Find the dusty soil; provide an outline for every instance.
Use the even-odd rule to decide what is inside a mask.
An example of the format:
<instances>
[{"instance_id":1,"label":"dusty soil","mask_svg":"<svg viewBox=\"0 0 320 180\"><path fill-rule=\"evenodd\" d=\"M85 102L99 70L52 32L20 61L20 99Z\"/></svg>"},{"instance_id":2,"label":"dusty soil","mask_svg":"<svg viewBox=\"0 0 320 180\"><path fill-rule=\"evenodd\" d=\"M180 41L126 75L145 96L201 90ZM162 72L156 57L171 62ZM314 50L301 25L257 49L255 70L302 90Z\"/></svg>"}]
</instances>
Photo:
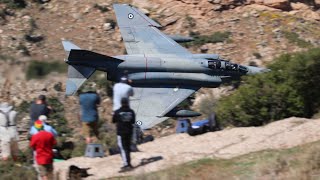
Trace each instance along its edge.
<instances>
[{"instance_id":1,"label":"dusty soil","mask_svg":"<svg viewBox=\"0 0 320 180\"><path fill-rule=\"evenodd\" d=\"M230 158L249 153L269 149L279 149L288 148L303 144L320 140L320 119L314 120L293 117L280 121L278 121L262 127L254 127L234 128L226 129L222 131L209 133L193 137L186 134L176 134L157 139L155 141L138 146L142 152L132 153L132 164L137 167L132 171L125 173L118 173L121 163L120 155L109 156L104 158L89 158L81 157L73 158L63 162L55 163L55 170L61 179L66 179L69 165L75 165L84 168L92 168L88 171L91 175L86 179L99 179L117 176L143 174L147 172L156 171L189 161L206 157L217 158ZM146 160L152 158L158 160L145 165L139 165L143 159Z\"/></svg>"}]
</instances>

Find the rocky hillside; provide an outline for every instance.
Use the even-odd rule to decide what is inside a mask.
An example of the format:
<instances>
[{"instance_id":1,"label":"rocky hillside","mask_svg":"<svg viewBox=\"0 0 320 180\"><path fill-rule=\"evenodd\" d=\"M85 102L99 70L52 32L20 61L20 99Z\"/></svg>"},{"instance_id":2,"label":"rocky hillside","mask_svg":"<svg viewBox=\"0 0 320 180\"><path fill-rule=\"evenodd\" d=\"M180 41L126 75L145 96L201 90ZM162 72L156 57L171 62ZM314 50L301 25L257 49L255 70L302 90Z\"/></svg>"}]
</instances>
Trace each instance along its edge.
<instances>
[{"instance_id":1,"label":"rocky hillside","mask_svg":"<svg viewBox=\"0 0 320 180\"><path fill-rule=\"evenodd\" d=\"M194 160L204 158L220 158L227 159L246 154L251 152L255 152L270 149L281 149L290 148L299 145L320 140L320 133L318 130L320 127L320 119L316 120L297 118L292 117L284 120L278 121L262 127L250 127L226 129L222 131L208 133L193 137L186 134L176 134L157 139L153 142L146 143L139 146L140 152L132 153L133 166L138 166L134 170L127 173L117 173L121 166L121 162L120 155L109 156L104 158L87 158L83 157L73 158L63 162L55 163L55 170L61 179L66 179L69 166L74 165L84 168L90 168L88 173L93 175L86 179L100 179L118 176L124 176L142 174L171 167L175 165ZM148 162L149 159L150 163L142 166L141 162Z\"/></svg>"},{"instance_id":2,"label":"rocky hillside","mask_svg":"<svg viewBox=\"0 0 320 180\"><path fill-rule=\"evenodd\" d=\"M41 93L52 97L56 97L65 105L65 117L76 126L74 128L79 127L77 119L78 106L76 97L65 98L63 94L64 84L66 78L64 73L53 73L40 80L33 79L29 80L25 77L30 63L34 60L45 62L62 61L65 55L60 41L66 39L71 41L83 48L110 55L123 54L125 51L112 8L113 0L78 1L56 0L36 0L32 1L20 0L9 1L5 0L0 0L0 75L0 101L9 101L18 107L24 101L30 101ZM310 47L320 45L320 0L248 0L242 1L232 0L122 0L117 2L132 4L163 25L163 31L168 34L177 34L200 37L205 40L185 45L194 53L219 53L221 57L245 64L254 64L263 66L279 54L301 50ZM103 104L100 111L105 119L109 119L111 101L107 96L103 96ZM217 32L229 35L219 42L208 42L209 36ZM207 92L210 90L202 90L196 96L200 95L204 98L203 94L215 94ZM23 122L28 121L26 113ZM53 88L58 84L60 90Z\"/></svg>"}]
</instances>

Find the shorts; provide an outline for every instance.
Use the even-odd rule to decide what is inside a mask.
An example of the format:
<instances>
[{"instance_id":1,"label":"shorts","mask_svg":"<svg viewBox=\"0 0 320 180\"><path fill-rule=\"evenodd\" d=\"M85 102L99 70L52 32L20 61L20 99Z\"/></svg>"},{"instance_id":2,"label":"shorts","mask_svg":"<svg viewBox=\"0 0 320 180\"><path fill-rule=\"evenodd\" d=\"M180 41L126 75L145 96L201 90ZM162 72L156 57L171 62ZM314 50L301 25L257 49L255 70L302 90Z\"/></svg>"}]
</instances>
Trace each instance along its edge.
<instances>
[{"instance_id":1,"label":"shorts","mask_svg":"<svg viewBox=\"0 0 320 180\"><path fill-rule=\"evenodd\" d=\"M82 127L83 135L86 137L90 137L94 136L98 137L98 130L97 121L93 121L95 122L82 122Z\"/></svg>"},{"instance_id":2,"label":"shorts","mask_svg":"<svg viewBox=\"0 0 320 180\"><path fill-rule=\"evenodd\" d=\"M1 151L2 157L10 157L12 155L13 157L17 157L19 153L18 145L17 141L11 140L13 141L1 141Z\"/></svg>"},{"instance_id":3,"label":"shorts","mask_svg":"<svg viewBox=\"0 0 320 180\"><path fill-rule=\"evenodd\" d=\"M38 170L39 174L41 177L46 176L51 176L53 173L53 164L46 164L42 165L36 165L38 166Z\"/></svg>"}]
</instances>

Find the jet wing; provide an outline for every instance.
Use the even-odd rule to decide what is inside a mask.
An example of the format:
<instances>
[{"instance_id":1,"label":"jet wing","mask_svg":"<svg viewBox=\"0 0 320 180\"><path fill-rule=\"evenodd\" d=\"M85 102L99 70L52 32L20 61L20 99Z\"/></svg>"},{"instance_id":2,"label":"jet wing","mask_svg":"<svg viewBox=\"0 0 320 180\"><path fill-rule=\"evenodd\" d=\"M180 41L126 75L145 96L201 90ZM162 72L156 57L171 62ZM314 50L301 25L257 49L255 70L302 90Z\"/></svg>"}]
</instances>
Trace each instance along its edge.
<instances>
[{"instance_id":1,"label":"jet wing","mask_svg":"<svg viewBox=\"0 0 320 180\"><path fill-rule=\"evenodd\" d=\"M135 8L129 5L125 4L113 4L118 24L128 54L176 54L187 55L191 54L188 50L181 46L173 40L158 30L156 27L162 27L160 25L145 15Z\"/></svg>"},{"instance_id":2,"label":"jet wing","mask_svg":"<svg viewBox=\"0 0 320 180\"><path fill-rule=\"evenodd\" d=\"M147 129L167 119L169 118L164 116L184 100L200 88L195 87L171 88L166 87L160 88L146 88L134 87L134 97L130 101L130 105L132 109L136 112L136 124L140 125L141 129Z\"/></svg>"}]
</instances>

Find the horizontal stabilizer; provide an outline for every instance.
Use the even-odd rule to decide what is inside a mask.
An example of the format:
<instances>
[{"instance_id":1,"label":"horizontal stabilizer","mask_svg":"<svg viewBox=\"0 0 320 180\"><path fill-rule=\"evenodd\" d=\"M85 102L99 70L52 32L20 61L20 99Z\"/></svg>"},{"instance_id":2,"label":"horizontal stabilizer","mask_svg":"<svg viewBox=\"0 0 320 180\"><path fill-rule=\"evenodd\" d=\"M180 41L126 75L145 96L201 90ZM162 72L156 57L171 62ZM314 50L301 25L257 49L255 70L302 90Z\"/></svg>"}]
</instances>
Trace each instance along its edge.
<instances>
[{"instance_id":1,"label":"horizontal stabilizer","mask_svg":"<svg viewBox=\"0 0 320 180\"><path fill-rule=\"evenodd\" d=\"M95 72L95 68L88 67L75 65L69 65L68 70L68 78L66 84L66 95L74 95L83 83Z\"/></svg>"},{"instance_id":2,"label":"horizontal stabilizer","mask_svg":"<svg viewBox=\"0 0 320 180\"><path fill-rule=\"evenodd\" d=\"M91 51L85 50L78 50L72 49L66 62L69 64L88 65L98 63L103 63L107 61L110 61L123 62L123 60L115 58L97 53ZM87 63L89 64L86 64Z\"/></svg>"},{"instance_id":3,"label":"horizontal stabilizer","mask_svg":"<svg viewBox=\"0 0 320 180\"><path fill-rule=\"evenodd\" d=\"M95 72L95 68L78 65L69 65L68 68L68 78L66 82L66 95L74 95L84 82ZM67 61L68 63L71 52L75 50L82 51L78 46L69 41L62 41L63 46L66 53L67 53L67 56L66 63Z\"/></svg>"},{"instance_id":4,"label":"horizontal stabilizer","mask_svg":"<svg viewBox=\"0 0 320 180\"><path fill-rule=\"evenodd\" d=\"M64 41L66 40L62 41L63 46L65 51L68 52L69 52L73 49L79 49L81 48L69 41Z\"/></svg>"}]
</instances>

